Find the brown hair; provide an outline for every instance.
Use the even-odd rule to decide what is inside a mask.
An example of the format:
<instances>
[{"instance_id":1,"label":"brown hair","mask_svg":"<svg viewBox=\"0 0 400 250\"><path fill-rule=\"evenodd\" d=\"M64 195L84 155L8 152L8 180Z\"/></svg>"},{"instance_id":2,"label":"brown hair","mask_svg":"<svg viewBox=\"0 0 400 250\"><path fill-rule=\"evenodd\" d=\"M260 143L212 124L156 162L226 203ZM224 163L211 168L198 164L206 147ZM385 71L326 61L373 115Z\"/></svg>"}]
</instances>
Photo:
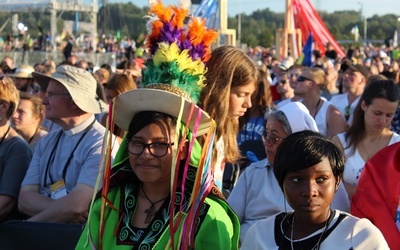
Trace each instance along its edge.
<instances>
[{"instance_id":1,"label":"brown hair","mask_svg":"<svg viewBox=\"0 0 400 250\"><path fill-rule=\"evenodd\" d=\"M114 74L109 80L105 86L105 89L113 90L118 94L120 94L130 90L136 89L137 87L132 77L128 76L124 74Z\"/></svg>"},{"instance_id":2,"label":"brown hair","mask_svg":"<svg viewBox=\"0 0 400 250\"><path fill-rule=\"evenodd\" d=\"M211 54L211 58L206 65L208 69L205 74L206 80L206 85L201 92L200 97L199 106L203 108L216 122L217 126L216 133L217 142L222 136L224 143L226 162L234 162L241 158L240 152L237 144L238 122L238 118L228 118L230 92L231 88L242 85L253 84L257 86L257 76L258 72L256 67L254 61L241 50L232 46L222 46L215 49ZM216 148L214 148L214 159L216 159Z\"/></svg>"},{"instance_id":3,"label":"brown hair","mask_svg":"<svg viewBox=\"0 0 400 250\"><path fill-rule=\"evenodd\" d=\"M20 96L20 100L27 100L31 102L32 104L32 112L33 116L39 118L39 123L40 125L43 120L44 114L44 106L42 103L42 99L37 96L31 94L25 93L21 93Z\"/></svg>"},{"instance_id":4,"label":"brown hair","mask_svg":"<svg viewBox=\"0 0 400 250\"><path fill-rule=\"evenodd\" d=\"M374 99L381 98L386 100L390 102L395 102L399 103L400 96L398 87L394 81L389 80L385 77L381 75L377 75L369 78L367 82L366 86L354 111L352 124L348 129L345 134L345 139L349 142L347 148L351 148L350 155L354 154L356 148L359 144L366 136L366 131L364 118L365 114L364 110L361 107L362 102L365 102L366 106L371 105Z\"/></svg>"}]
</instances>

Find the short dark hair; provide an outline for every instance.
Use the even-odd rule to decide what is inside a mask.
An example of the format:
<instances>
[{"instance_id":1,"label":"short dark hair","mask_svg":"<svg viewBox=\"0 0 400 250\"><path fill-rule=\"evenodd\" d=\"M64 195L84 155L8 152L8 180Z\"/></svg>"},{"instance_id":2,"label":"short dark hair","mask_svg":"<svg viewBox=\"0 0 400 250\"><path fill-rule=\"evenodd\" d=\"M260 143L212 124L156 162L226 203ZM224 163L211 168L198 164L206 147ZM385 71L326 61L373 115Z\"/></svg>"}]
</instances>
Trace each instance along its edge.
<instances>
[{"instance_id":1,"label":"short dark hair","mask_svg":"<svg viewBox=\"0 0 400 250\"><path fill-rule=\"evenodd\" d=\"M291 172L306 169L319 163L327 158L330 164L336 180L341 179L343 175L345 159L343 153L333 141L316 132L308 130L298 132L294 133L285 138L278 147L274 163L274 174L282 190L283 190L283 183L286 175Z\"/></svg>"}]
</instances>

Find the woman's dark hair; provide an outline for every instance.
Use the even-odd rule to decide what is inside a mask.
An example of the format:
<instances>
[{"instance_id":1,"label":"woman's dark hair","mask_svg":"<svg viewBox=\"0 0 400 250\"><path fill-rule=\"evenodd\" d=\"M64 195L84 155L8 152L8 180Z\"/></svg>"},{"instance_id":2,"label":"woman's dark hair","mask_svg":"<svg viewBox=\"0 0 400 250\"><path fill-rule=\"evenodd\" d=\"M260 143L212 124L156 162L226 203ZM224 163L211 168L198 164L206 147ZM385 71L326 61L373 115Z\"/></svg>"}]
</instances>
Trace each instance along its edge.
<instances>
[{"instance_id":1,"label":"woman's dark hair","mask_svg":"<svg viewBox=\"0 0 400 250\"><path fill-rule=\"evenodd\" d=\"M168 125L169 131L176 129L177 123L176 124L176 119L169 115L164 113L151 111L144 111L137 113L132 119L130 123L129 128L127 135L127 138L130 139L131 137L137 133L146 126L150 124L156 123L162 121L166 123Z\"/></svg>"},{"instance_id":2,"label":"woman's dark hair","mask_svg":"<svg viewBox=\"0 0 400 250\"><path fill-rule=\"evenodd\" d=\"M343 153L333 141L316 132L308 130L298 132L294 133L285 138L279 146L278 146L274 164L274 174L282 190L283 190L283 183L286 175L289 173L309 168L321 162L327 158L329 162L336 180L343 177L345 159Z\"/></svg>"},{"instance_id":3,"label":"woman's dark hair","mask_svg":"<svg viewBox=\"0 0 400 250\"><path fill-rule=\"evenodd\" d=\"M399 94L399 89L395 82L384 77L380 76L381 77L373 77L369 79L358 103L354 111L352 123L346 132L345 137L346 141L348 141L348 148L352 149L350 155L354 154L356 148L358 144L362 141L365 136L365 124L364 117L365 113L361 106L362 102L365 102L365 105L368 106L372 104L373 100L379 98L384 99L390 102L399 102L400 95Z\"/></svg>"}]
</instances>

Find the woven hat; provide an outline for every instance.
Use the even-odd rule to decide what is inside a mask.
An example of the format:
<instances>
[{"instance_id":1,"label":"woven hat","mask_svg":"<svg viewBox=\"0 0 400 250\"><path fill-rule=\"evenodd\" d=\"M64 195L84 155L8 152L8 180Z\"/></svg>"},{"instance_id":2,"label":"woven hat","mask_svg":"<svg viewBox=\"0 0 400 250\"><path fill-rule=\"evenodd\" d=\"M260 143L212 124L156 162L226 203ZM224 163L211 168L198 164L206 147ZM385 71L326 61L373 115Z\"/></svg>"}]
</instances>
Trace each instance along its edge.
<instances>
[{"instance_id":1,"label":"woven hat","mask_svg":"<svg viewBox=\"0 0 400 250\"><path fill-rule=\"evenodd\" d=\"M33 78L32 75L33 72L35 71L33 67L29 65L22 65L14 71L16 72L14 73L9 75L9 77L16 78Z\"/></svg>"},{"instance_id":2,"label":"woven hat","mask_svg":"<svg viewBox=\"0 0 400 250\"><path fill-rule=\"evenodd\" d=\"M171 6L164 7L160 1L155 1L151 4L150 17L147 25L149 30L146 42L151 57L146 62L142 74L142 88L129 91L121 94L114 100L115 106L115 123L121 128L127 130L132 119L135 114L142 111L155 111L165 113L175 117L181 117L182 122L188 125L190 130L197 129L196 135L202 135L208 132L210 127L214 122L209 115L196 105L205 79L204 74L206 70L205 63L210 57L211 52L210 45L216 39L217 33L205 27L205 21L194 17L190 17L188 24L183 24L189 12L188 6L175 7Z\"/></svg>"},{"instance_id":3,"label":"woven hat","mask_svg":"<svg viewBox=\"0 0 400 250\"><path fill-rule=\"evenodd\" d=\"M42 90L46 90L50 81L50 80L54 80L62 84L67 90L71 96L75 104L82 110L88 113L96 114L103 113L107 111L107 104L102 101L97 95L96 90L97 86L97 82L90 72L73 66L66 65L62 65L56 68L56 72L51 76L46 75L39 73L33 72L32 74L34 79L40 86Z\"/></svg>"}]
</instances>

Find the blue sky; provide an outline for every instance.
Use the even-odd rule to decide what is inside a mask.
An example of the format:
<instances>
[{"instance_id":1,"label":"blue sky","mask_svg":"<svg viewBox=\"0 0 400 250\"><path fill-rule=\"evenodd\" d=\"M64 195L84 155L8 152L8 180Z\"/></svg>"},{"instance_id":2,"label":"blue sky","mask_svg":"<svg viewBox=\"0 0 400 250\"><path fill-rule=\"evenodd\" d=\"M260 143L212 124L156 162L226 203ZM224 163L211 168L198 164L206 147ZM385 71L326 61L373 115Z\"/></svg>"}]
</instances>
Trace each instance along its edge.
<instances>
[{"instance_id":1,"label":"blue sky","mask_svg":"<svg viewBox=\"0 0 400 250\"><path fill-rule=\"evenodd\" d=\"M368 18L375 14L381 15L391 13L395 14L399 7L397 0L323 0L312 0L314 7L318 10L323 10L329 12L329 13L340 10L354 10L359 11L362 5L364 8L365 14ZM228 10L229 16L233 16L240 12L244 12L249 14L258 9L262 9L269 8L273 11L278 12L283 12L285 7L285 0L228 0ZM148 0L130 0L136 5L140 7L147 6L148 4ZM177 4L179 0L162 0L166 4ZM129 0L110 0L108 1L114 3L119 2L129 2ZM400 12L396 14L400 16Z\"/></svg>"}]
</instances>

